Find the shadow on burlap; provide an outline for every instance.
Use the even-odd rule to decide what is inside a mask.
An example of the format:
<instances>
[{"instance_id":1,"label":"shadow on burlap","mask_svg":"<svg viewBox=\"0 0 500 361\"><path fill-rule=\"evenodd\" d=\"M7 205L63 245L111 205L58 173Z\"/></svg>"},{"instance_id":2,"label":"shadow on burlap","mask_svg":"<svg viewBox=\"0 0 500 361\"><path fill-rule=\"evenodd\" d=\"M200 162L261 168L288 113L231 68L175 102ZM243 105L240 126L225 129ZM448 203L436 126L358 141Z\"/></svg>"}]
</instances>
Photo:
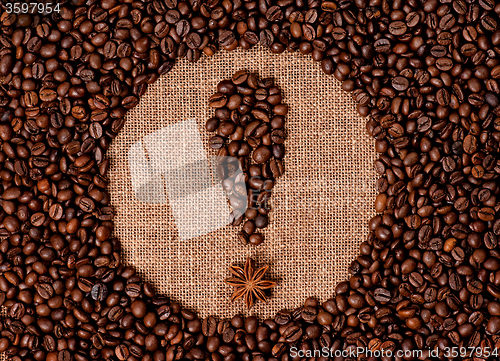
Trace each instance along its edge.
<instances>
[{"instance_id":1,"label":"shadow on burlap","mask_svg":"<svg viewBox=\"0 0 500 361\"><path fill-rule=\"evenodd\" d=\"M138 106L127 114L126 124L107 152L111 162L109 191L116 214L114 235L121 240L124 263L132 265L161 293L204 316L230 317L237 313L267 317L284 308L291 309L301 305L306 297L313 296L322 301L334 295L335 285L346 278L348 265L356 257L359 245L367 236L367 222L374 213L373 204L375 196L374 147L365 130L365 119L357 115L354 100L340 88L340 83L321 71L319 64L299 54L271 55L267 49L258 47L247 51L221 52L211 57L202 57L198 63L192 64L183 59L167 74L150 87ZM241 68L256 72L262 77L273 77L284 93L284 103L288 104L285 175L279 179L273 191L270 225L265 231L266 241L258 247L241 245L237 237L238 227L228 226L190 240L181 240L168 199L165 204L152 204L138 201L132 188L128 154L131 147L145 136L177 122L192 119L196 120L207 155L215 155L206 145L210 136L204 129L205 121L214 114L207 106L207 100L216 90L216 84ZM259 302L248 313L242 302L230 303L232 289L222 281L229 276L228 267L233 264L243 265L247 256L253 257L258 265L269 264L268 278L278 281L278 286L272 290L270 300L265 304Z\"/></svg>"}]
</instances>

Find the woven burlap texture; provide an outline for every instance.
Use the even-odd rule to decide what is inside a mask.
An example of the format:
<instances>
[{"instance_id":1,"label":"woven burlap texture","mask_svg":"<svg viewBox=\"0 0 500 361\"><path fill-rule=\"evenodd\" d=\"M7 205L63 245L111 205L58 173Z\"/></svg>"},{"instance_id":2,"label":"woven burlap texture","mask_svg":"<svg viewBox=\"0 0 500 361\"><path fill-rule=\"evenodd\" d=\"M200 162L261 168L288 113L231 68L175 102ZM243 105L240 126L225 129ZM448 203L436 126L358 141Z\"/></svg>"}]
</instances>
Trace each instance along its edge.
<instances>
[{"instance_id":1,"label":"woven burlap texture","mask_svg":"<svg viewBox=\"0 0 500 361\"><path fill-rule=\"evenodd\" d=\"M140 104L128 113L125 125L107 153L111 160L109 192L116 213L114 235L121 240L124 262L135 267L161 293L204 316L230 317L238 313L266 317L284 308L290 309L300 306L310 295L322 301L334 295L335 285L346 278L348 265L356 257L359 245L367 236L367 222L374 213L373 204L375 196L374 147L365 130L365 119L357 115L354 100L341 89L338 81L322 72L319 64L300 54L271 54L266 48L256 47L248 51L220 52L211 57L203 57L195 64L180 59L171 72L160 78L141 99ZM237 237L238 227L228 226L199 237L185 241L180 241L170 204L150 204L138 201L132 189L128 157L130 147L149 134L180 121L196 119L208 157L215 153L206 146L210 135L204 128L205 121L214 114L207 105L209 96L216 92L216 84L241 69L257 72L261 77L273 77L284 93L284 103L288 104L285 174L277 183L273 191L270 225L265 231L266 241L258 247L241 245ZM269 264L268 278L278 281L267 304L258 303L249 312L241 302L230 303L232 289L222 281L229 276L228 267L232 264L243 265L247 256L253 257L258 265Z\"/></svg>"}]
</instances>

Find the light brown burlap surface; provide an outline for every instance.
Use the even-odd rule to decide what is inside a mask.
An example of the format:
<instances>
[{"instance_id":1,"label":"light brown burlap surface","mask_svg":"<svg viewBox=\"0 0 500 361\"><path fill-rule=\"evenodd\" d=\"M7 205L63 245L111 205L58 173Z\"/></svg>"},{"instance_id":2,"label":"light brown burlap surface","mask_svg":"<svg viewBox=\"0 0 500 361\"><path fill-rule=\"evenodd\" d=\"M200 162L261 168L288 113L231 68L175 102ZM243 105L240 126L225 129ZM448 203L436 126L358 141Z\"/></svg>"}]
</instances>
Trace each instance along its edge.
<instances>
[{"instance_id":1,"label":"light brown burlap surface","mask_svg":"<svg viewBox=\"0 0 500 361\"><path fill-rule=\"evenodd\" d=\"M267 49L258 47L248 51L220 52L212 57L202 57L198 63L192 64L183 59L177 63L173 70L150 87L138 106L127 114L126 124L107 152L111 162L109 191L116 214L114 235L121 240L124 262L133 266L163 294L204 316L209 315L228 317L238 313L268 317L281 309L298 307L308 295L323 300L333 296L336 283L346 278L348 265L356 257L359 245L367 236L367 222L374 212L375 182L373 143L365 132L365 120L357 115L354 102L333 77L324 75L319 65L299 54L272 55ZM169 204L150 204L138 201L132 189L128 155L130 147L149 134L180 121L196 119L207 154L215 154L206 145L210 135L204 129L204 122L214 113L207 105L207 100L216 90L217 83L241 69L253 71L264 77L272 76L284 94L284 101L288 106L285 175L279 179L273 192L269 226L265 231L266 241L258 247L240 245L236 235L240 228L228 226L199 237L185 241L180 240ZM268 278L278 281L267 304L259 303L248 313L241 302L231 303L229 299L232 289L222 281L229 276L228 267L235 263L242 266L247 256L252 256L260 264L269 264Z\"/></svg>"}]
</instances>

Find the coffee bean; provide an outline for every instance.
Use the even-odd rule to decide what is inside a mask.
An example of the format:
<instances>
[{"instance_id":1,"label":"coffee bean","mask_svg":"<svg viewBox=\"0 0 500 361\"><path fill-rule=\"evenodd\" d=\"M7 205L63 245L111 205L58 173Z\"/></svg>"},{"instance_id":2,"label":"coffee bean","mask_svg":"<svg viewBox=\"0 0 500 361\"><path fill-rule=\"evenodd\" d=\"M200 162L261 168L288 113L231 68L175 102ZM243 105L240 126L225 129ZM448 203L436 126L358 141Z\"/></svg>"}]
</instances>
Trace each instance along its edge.
<instances>
[{"instance_id":1,"label":"coffee bean","mask_svg":"<svg viewBox=\"0 0 500 361\"><path fill-rule=\"evenodd\" d=\"M452 157L444 157L442 161L443 167L443 168L445 171L446 172L452 172L455 170L456 164L456 163Z\"/></svg>"},{"instance_id":2,"label":"coffee bean","mask_svg":"<svg viewBox=\"0 0 500 361\"><path fill-rule=\"evenodd\" d=\"M422 276L418 273L416 272L412 272L409 277L409 280L412 285L417 288L422 286L424 281Z\"/></svg>"},{"instance_id":3,"label":"coffee bean","mask_svg":"<svg viewBox=\"0 0 500 361\"><path fill-rule=\"evenodd\" d=\"M389 32L393 35L398 36L402 35L406 32L407 28L406 24L402 21L393 21L389 26Z\"/></svg>"},{"instance_id":4,"label":"coffee bean","mask_svg":"<svg viewBox=\"0 0 500 361\"><path fill-rule=\"evenodd\" d=\"M340 27L335 27L332 31L332 35L335 40L339 41L344 39L347 35L347 34L346 30Z\"/></svg>"},{"instance_id":5,"label":"coffee bean","mask_svg":"<svg viewBox=\"0 0 500 361\"><path fill-rule=\"evenodd\" d=\"M254 161L259 164L263 164L269 160L271 156L271 152L268 147L264 146L260 146L254 151L253 156Z\"/></svg>"},{"instance_id":6,"label":"coffee bean","mask_svg":"<svg viewBox=\"0 0 500 361\"><path fill-rule=\"evenodd\" d=\"M280 7L278 6L272 6L267 10L266 15L266 19L271 22L275 22L280 21L283 19L283 14Z\"/></svg>"},{"instance_id":7,"label":"coffee bean","mask_svg":"<svg viewBox=\"0 0 500 361\"><path fill-rule=\"evenodd\" d=\"M213 136L215 137L210 138L210 147L213 149L219 149L223 147L224 146L224 142L223 138L218 136Z\"/></svg>"},{"instance_id":8,"label":"coffee bean","mask_svg":"<svg viewBox=\"0 0 500 361\"><path fill-rule=\"evenodd\" d=\"M202 331L205 336L210 337L215 335L216 329L216 320L212 317L207 317L203 322L202 327Z\"/></svg>"},{"instance_id":9,"label":"coffee bean","mask_svg":"<svg viewBox=\"0 0 500 361\"><path fill-rule=\"evenodd\" d=\"M138 98L134 96L128 96L123 99L121 103L125 109L130 109L136 106L139 102Z\"/></svg>"},{"instance_id":10,"label":"coffee bean","mask_svg":"<svg viewBox=\"0 0 500 361\"><path fill-rule=\"evenodd\" d=\"M453 62L450 58L444 57L442 57L436 60L436 66L439 70L444 71L449 71L453 66Z\"/></svg>"},{"instance_id":11,"label":"coffee bean","mask_svg":"<svg viewBox=\"0 0 500 361\"><path fill-rule=\"evenodd\" d=\"M108 291L105 285L101 283L98 283L93 286L91 293L93 299L101 302L105 300L108 294Z\"/></svg>"},{"instance_id":12,"label":"coffee bean","mask_svg":"<svg viewBox=\"0 0 500 361\"><path fill-rule=\"evenodd\" d=\"M214 108L220 108L224 107L227 103L227 98L224 94L220 93L217 93L210 97L209 102L210 106Z\"/></svg>"},{"instance_id":13,"label":"coffee bean","mask_svg":"<svg viewBox=\"0 0 500 361\"><path fill-rule=\"evenodd\" d=\"M121 344L121 345L116 346L115 350L115 354L118 359L122 361L126 360L129 356L130 354L128 349L125 345Z\"/></svg>"},{"instance_id":14,"label":"coffee bean","mask_svg":"<svg viewBox=\"0 0 500 361\"><path fill-rule=\"evenodd\" d=\"M58 361L73 361L74 358L68 350L61 350L63 351L59 351L57 358Z\"/></svg>"},{"instance_id":15,"label":"coffee bean","mask_svg":"<svg viewBox=\"0 0 500 361\"><path fill-rule=\"evenodd\" d=\"M187 46L191 49L195 49L199 47L201 45L202 41L200 36L196 33L190 33L186 38L186 42Z\"/></svg>"},{"instance_id":16,"label":"coffee bean","mask_svg":"<svg viewBox=\"0 0 500 361\"><path fill-rule=\"evenodd\" d=\"M391 298L391 295L389 291L383 288L377 288L374 293L375 300L379 301L377 302L385 303L389 302Z\"/></svg>"},{"instance_id":17,"label":"coffee bean","mask_svg":"<svg viewBox=\"0 0 500 361\"><path fill-rule=\"evenodd\" d=\"M237 71L232 77L232 82L237 85L243 84L247 80L248 76L248 73L244 71Z\"/></svg>"},{"instance_id":18,"label":"coffee bean","mask_svg":"<svg viewBox=\"0 0 500 361\"><path fill-rule=\"evenodd\" d=\"M38 294L44 299L48 299L52 297L53 295L53 289L51 285L44 283L42 283L38 285L36 289Z\"/></svg>"},{"instance_id":19,"label":"coffee bean","mask_svg":"<svg viewBox=\"0 0 500 361\"><path fill-rule=\"evenodd\" d=\"M236 40L234 35L233 32L226 30L221 30L219 33L219 43L223 46L229 46L235 42Z\"/></svg>"},{"instance_id":20,"label":"coffee bean","mask_svg":"<svg viewBox=\"0 0 500 361\"><path fill-rule=\"evenodd\" d=\"M401 76L396 76L392 81L392 87L398 91L402 91L406 90L409 86L409 82L406 78Z\"/></svg>"},{"instance_id":21,"label":"coffee bean","mask_svg":"<svg viewBox=\"0 0 500 361\"><path fill-rule=\"evenodd\" d=\"M11 71L14 65L12 56L8 54L5 54L0 60L0 75L4 76L8 75Z\"/></svg>"},{"instance_id":22,"label":"coffee bean","mask_svg":"<svg viewBox=\"0 0 500 361\"><path fill-rule=\"evenodd\" d=\"M389 40L385 38L382 38L375 41L374 45L375 51L379 52L380 53L388 52L390 50L391 46L391 44Z\"/></svg>"},{"instance_id":23,"label":"coffee bean","mask_svg":"<svg viewBox=\"0 0 500 361\"><path fill-rule=\"evenodd\" d=\"M274 40L274 36L272 32L270 31L271 30L265 29L261 31L259 35L259 39L262 46L266 47L270 47Z\"/></svg>"},{"instance_id":24,"label":"coffee bean","mask_svg":"<svg viewBox=\"0 0 500 361\"><path fill-rule=\"evenodd\" d=\"M471 154L475 152L477 148L477 140L474 136L470 135L467 135L464 139L463 145L465 153Z\"/></svg>"},{"instance_id":25,"label":"coffee bean","mask_svg":"<svg viewBox=\"0 0 500 361\"><path fill-rule=\"evenodd\" d=\"M14 200L20 197L22 193L20 188L18 187L9 187L3 192L2 197L3 200Z\"/></svg>"},{"instance_id":26,"label":"coffee bean","mask_svg":"<svg viewBox=\"0 0 500 361\"><path fill-rule=\"evenodd\" d=\"M297 326L290 326L284 331L283 336L286 342L290 343L294 343L302 337L302 332L303 332L301 328Z\"/></svg>"}]
</instances>

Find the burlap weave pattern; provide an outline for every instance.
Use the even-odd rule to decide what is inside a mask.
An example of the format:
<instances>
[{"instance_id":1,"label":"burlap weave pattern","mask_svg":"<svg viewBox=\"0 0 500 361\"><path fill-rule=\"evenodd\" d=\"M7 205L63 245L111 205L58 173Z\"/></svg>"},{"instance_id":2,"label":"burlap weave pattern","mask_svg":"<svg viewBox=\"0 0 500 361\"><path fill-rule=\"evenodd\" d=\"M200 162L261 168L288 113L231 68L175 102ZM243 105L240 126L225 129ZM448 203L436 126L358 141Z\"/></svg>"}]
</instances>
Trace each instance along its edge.
<instances>
[{"instance_id":1,"label":"burlap weave pattern","mask_svg":"<svg viewBox=\"0 0 500 361\"><path fill-rule=\"evenodd\" d=\"M357 254L359 244L367 237L367 220L374 214L373 205L375 197L374 147L365 130L365 120L357 115L354 102L333 77L324 75L319 65L299 54L271 55L267 49L257 47L248 51L220 52L212 57L202 57L198 63L192 64L185 60L178 61L173 70L150 87L138 106L127 114L126 124L108 152L111 163L109 192L116 214L114 235L122 241L124 263L136 266L139 272L161 292L186 307L198 311L201 316L211 315L228 317L237 313L270 316L280 309L297 307L310 295L323 301L334 294L335 285L346 277L348 265ZM258 247L241 245L237 238L237 228L229 226L188 241L180 241L169 205L140 203L133 193L127 155L131 145L152 132L182 120L193 119L197 121L207 153L214 154L206 145L210 135L204 129L204 122L214 113L207 105L207 100L216 90L217 83L241 69L253 70L263 77L273 76L284 93L284 101L288 106L285 175L279 179L273 193L269 227L265 231L266 241ZM229 275L228 268L233 262L242 265L247 256L251 256L260 264L269 264L268 277L279 282L267 304L259 303L248 313L242 302L230 303L231 288L222 282Z\"/></svg>"}]
</instances>

